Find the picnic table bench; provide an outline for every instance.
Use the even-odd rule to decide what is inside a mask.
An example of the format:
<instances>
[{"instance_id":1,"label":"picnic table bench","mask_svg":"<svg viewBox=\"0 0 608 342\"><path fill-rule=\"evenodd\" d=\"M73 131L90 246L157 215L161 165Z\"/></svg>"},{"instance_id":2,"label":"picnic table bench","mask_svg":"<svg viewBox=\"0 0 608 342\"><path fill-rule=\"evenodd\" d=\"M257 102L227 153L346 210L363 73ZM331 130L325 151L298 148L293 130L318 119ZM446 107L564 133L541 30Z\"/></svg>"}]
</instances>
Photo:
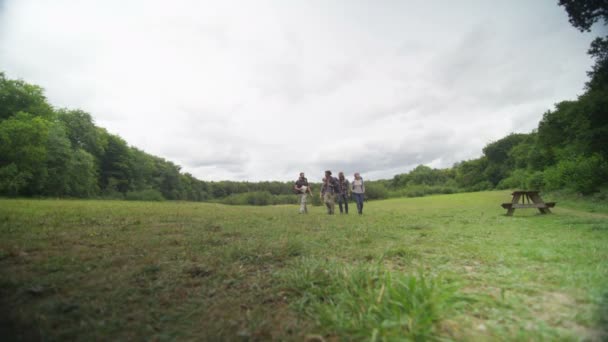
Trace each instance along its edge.
<instances>
[{"instance_id":1,"label":"picnic table bench","mask_svg":"<svg viewBox=\"0 0 608 342\"><path fill-rule=\"evenodd\" d=\"M515 209L526 208L536 208L543 214L551 213L549 208L553 208L556 203L554 202L544 202L540 196L538 191L516 191L512 193L512 201L509 203L505 203L501 204L502 207L508 210L506 214L508 216L512 216L515 210Z\"/></svg>"}]
</instances>

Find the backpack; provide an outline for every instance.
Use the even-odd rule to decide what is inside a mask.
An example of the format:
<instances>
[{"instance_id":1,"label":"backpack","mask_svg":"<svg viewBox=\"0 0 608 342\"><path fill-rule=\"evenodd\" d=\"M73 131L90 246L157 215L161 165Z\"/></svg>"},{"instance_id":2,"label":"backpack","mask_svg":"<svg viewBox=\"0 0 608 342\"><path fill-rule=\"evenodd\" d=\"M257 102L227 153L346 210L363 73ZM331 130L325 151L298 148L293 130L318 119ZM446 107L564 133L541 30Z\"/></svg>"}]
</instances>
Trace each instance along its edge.
<instances>
[{"instance_id":1,"label":"backpack","mask_svg":"<svg viewBox=\"0 0 608 342\"><path fill-rule=\"evenodd\" d=\"M341 193L341 189L340 182L337 177L331 177L332 179L331 185L335 194L337 194Z\"/></svg>"}]
</instances>

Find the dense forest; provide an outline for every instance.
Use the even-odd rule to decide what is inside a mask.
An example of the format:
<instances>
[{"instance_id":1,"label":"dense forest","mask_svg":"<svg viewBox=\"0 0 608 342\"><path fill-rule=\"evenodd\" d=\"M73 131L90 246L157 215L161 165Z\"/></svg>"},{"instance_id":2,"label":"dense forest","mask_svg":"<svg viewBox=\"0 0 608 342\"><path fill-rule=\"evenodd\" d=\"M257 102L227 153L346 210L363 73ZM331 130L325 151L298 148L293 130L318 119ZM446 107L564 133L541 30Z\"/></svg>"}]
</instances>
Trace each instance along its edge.
<instances>
[{"instance_id":1,"label":"dense forest","mask_svg":"<svg viewBox=\"0 0 608 342\"><path fill-rule=\"evenodd\" d=\"M143 200L164 200L217 201L229 204L247 204L260 205L296 202L291 182L236 182L232 181L210 182L197 179L190 174L181 172L180 166L131 146L121 138L96 125L91 115L85 111L54 108L47 100L41 87L7 77L0 72L0 196L99 198ZM544 114L536 129L529 134L511 134L484 147L481 158L460 162L448 169L434 169L421 165L407 173L396 175L393 179L366 182L369 199L402 196L421 196L426 194L516 188L548 190L568 190L585 195L597 193L608 197L608 37L598 37L592 43L588 52L595 60L583 93L574 101L563 101ZM560 5L565 7L572 25L582 31L589 31L592 25L599 20L607 25L608 9L602 3L561 0Z\"/></svg>"}]
</instances>

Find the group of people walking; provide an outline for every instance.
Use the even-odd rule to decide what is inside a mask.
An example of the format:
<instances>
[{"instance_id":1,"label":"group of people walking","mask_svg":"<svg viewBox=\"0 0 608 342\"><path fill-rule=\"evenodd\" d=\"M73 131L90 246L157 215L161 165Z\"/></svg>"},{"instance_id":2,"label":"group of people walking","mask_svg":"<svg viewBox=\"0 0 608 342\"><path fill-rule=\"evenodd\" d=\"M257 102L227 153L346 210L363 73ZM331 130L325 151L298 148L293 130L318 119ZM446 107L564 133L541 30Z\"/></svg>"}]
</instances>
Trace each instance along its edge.
<instances>
[{"instance_id":1,"label":"group of people walking","mask_svg":"<svg viewBox=\"0 0 608 342\"><path fill-rule=\"evenodd\" d=\"M345 177L343 172L339 172L338 177L333 177L331 171L327 170L322 181L319 196L326 206L328 215L333 215L335 211L335 203L338 202L340 213L344 213L348 214L348 201L351 196L356 200L358 214L362 215L365 189L365 186L362 178L357 171L351 184ZM308 213L307 206L307 199L308 195L313 196L312 189L307 180L303 172L301 172L298 179L294 184L294 190L300 197L300 214Z\"/></svg>"}]
</instances>

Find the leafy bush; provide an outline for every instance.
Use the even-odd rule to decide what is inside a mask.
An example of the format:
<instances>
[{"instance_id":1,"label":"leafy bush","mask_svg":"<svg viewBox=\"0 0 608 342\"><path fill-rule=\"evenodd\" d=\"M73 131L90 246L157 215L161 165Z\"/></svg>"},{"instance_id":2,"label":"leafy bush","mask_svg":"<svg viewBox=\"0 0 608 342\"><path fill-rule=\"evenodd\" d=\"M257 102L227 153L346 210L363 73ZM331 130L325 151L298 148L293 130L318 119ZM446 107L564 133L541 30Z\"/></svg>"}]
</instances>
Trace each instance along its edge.
<instances>
[{"instance_id":1,"label":"leafy bush","mask_svg":"<svg viewBox=\"0 0 608 342\"><path fill-rule=\"evenodd\" d=\"M311 201L312 205L316 206L320 206L323 205L322 201L318 193L315 193L312 197Z\"/></svg>"},{"instance_id":2,"label":"leafy bush","mask_svg":"<svg viewBox=\"0 0 608 342\"><path fill-rule=\"evenodd\" d=\"M528 190L529 189L533 189L537 190L544 189L544 181L543 172L539 171L536 171L527 178L527 182L526 182Z\"/></svg>"},{"instance_id":3,"label":"leafy bush","mask_svg":"<svg viewBox=\"0 0 608 342\"><path fill-rule=\"evenodd\" d=\"M365 198L368 199L384 199L388 197L388 191L384 184L377 182L366 182L365 185Z\"/></svg>"},{"instance_id":4,"label":"leafy bush","mask_svg":"<svg viewBox=\"0 0 608 342\"><path fill-rule=\"evenodd\" d=\"M564 188L569 189L585 194L589 194L598 191L608 177L608 164L605 159L596 154L588 157L582 156L574 158L560 160L556 165L545 170L543 174L544 178L545 188L549 190L556 190Z\"/></svg>"},{"instance_id":5,"label":"leafy bush","mask_svg":"<svg viewBox=\"0 0 608 342\"><path fill-rule=\"evenodd\" d=\"M539 190L544 188L544 176L542 172L538 171L531 173L530 171L522 169L516 169L506 178L500 181L496 188L499 189L518 189Z\"/></svg>"},{"instance_id":6,"label":"leafy bush","mask_svg":"<svg viewBox=\"0 0 608 342\"><path fill-rule=\"evenodd\" d=\"M447 186L449 185L439 186L417 185L412 185L396 191L392 191L389 193L389 197L421 197L429 195L438 194L450 194L460 192L455 186Z\"/></svg>"},{"instance_id":7,"label":"leafy bush","mask_svg":"<svg viewBox=\"0 0 608 342\"><path fill-rule=\"evenodd\" d=\"M272 200L272 204L299 204L299 196L291 194L281 194L279 195L273 195ZM310 202L310 195L308 198L308 202Z\"/></svg>"},{"instance_id":8,"label":"leafy bush","mask_svg":"<svg viewBox=\"0 0 608 342\"><path fill-rule=\"evenodd\" d=\"M125 195L121 192L111 189L106 189L101 193L99 197L100 199L109 200L123 200L125 199Z\"/></svg>"},{"instance_id":9,"label":"leafy bush","mask_svg":"<svg viewBox=\"0 0 608 342\"><path fill-rule=\"evenodd\" d=\"M250 192L245 194L245 196L247 204L252 205L256 205L260 206L273 204L273 197L271 193L267 191L261 191L257 192Z\"/></svg>"},{"instance_id":10,"label":"leafy bush","mask_svg":"<svg viewBox=\"0 0 608 342\"><path fill-rule=\"evenodd\" d=\"M19 194L23 188L27 186L29 180L33 176L28 172L19 172L17 165L13 163L6 166L0 167L0 194L2 194L14 196Z\"/></svg>"},{"instance_id":11,"label":"leafy bush","mask_svg":"<svg viewBox=\"0 0 608 342\"><path fill-rule=\"evenodd\" d=\"M474 185L469 188L470 191L480 191L489 190L493 189L494 186L493 185L490 181L482 181Z\"/></svg>"},{"instance_id":12,"label":"leafy bush","mask_svg":"<svg viewBox=\"0 0 608 342\"><path fill-rule=\"evenodd\" d=\"M152 189L145 189L147 190L137 191L128 192L125 196L126 201L127 200L142 201L164 201L165 199L159 191Z\"/></svg>"},{"instance_id":13,"label":"leafy bush","mask_svg":"<svg viewBox=\"0 0 608 342\"><path fill-rule=\"evenodd\" d=\"M526 171L522 169L517 169L512 172L508 177L501 180L496 187L499 189L524 189L528 186L526 185L528 176Z\"/></svg>"},{"instance_id":14,"label":"leafy bush","mask_svg":"<svg viewBox=\"0 0 608 342\"><path fill-rule=\"evenodd\" d=\"M273 196L270 192L266 191L257 191L255 192L248 192L244 193L232 194L228 196L221 200L221 203L233 205L253 205L260 206L276 204L274 200Z\"/></svg>"},{"instance_id":15,"label":"leafy bush","mask_svg":"<svg viewBox=\"0 0 608 342\"><path fill-rule=\"evenodd\" d=\"M597 201L599 202L608 200L608 187L605 186L601 188L600 189L598 192L594 194L592 198Z\"/></svg>"}]
</instances>

